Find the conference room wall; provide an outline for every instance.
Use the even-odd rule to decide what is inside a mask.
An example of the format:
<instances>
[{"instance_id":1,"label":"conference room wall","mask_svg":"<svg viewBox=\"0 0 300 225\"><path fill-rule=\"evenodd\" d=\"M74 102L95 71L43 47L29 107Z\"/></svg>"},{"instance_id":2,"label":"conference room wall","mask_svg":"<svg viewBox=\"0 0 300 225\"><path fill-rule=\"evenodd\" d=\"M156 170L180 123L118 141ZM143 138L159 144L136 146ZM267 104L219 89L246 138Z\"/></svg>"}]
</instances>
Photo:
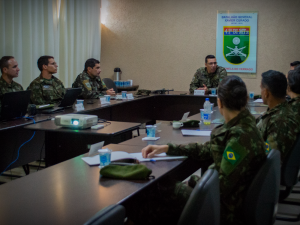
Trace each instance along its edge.
<instances>
[{"instance_id":1,"label":"conference room wall","mask_svg":"<svg viewBox=\"0 0 300 225\"><path fill-rule=\"evenodd\" d=\"M139 84L141 88L151 89L162 88L173 88L179 91L187 91L191 80L195 72L199 67L204 66L204 59L207 54L216 54L216 33L217 11L258 11L258 17L257 71L255 79L243 78L247 85L248 89L258 94L260 90L261 73L270 69L278 70L286 74L289 69L289 63L296 60L300 60L299 29L300 16L299 12L300 1L294 0L253 0L249 1L233 0L139 0L102 0L101 19L102 23L101 32L101 55L102 77L113 78L113 70L116 66L123 70L122 79L133 79L133 83Z\"/></svg>"}]
</instances>

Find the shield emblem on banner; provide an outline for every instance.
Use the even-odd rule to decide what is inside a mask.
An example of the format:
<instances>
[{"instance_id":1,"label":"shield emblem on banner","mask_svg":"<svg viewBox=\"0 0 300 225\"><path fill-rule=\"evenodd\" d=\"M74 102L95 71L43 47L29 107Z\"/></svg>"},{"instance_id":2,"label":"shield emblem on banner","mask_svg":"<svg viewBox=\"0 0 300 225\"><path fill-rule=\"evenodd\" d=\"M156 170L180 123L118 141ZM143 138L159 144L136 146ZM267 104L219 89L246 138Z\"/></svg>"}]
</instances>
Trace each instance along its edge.
<instances>
[{"instance_id":1,"label":"shield emblem on banner","mask_svg":"<svg viewBox=\"0 0 300 225\"><path fill-rule=\"evenodd\" d=\"M237 65L237 64L241 64L245 62L249 55L250 51L250 27L243 27L233 26L235 27L228 26L224 26L223 35L223 53L225 58L229 63Z\"/></svg>"}]
</instances>

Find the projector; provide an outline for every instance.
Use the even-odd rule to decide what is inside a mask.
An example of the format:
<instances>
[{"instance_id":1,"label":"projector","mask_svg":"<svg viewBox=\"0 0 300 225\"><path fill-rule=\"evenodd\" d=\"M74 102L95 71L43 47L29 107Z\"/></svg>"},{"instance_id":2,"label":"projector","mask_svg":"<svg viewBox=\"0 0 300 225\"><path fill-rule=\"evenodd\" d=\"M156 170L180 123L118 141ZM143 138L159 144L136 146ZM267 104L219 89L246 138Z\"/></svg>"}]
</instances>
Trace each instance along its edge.
<instances>
[{"instance_id":1,"label":"projector","mask_svg":"<svg viewBox=\"0 0 300 225\"><path fill-rule=\"evenodd\" d=\"M55 124L58 126L66 127L74 129L84 129L89 128L94 125L97 125L98 121L98 117L94 115L75 114L67 114L65 115L56 116L55 119Z\"/></svg>"}]
</instances>

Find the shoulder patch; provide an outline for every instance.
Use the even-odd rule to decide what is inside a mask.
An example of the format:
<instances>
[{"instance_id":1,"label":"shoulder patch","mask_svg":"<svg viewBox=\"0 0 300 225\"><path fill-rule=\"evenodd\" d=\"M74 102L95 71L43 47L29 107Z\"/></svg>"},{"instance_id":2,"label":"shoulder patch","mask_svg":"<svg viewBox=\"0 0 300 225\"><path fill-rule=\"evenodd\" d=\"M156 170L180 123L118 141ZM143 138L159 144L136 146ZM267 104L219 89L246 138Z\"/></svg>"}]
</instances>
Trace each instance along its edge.
<instances>
[{"instance_id":1,"label":"shoulder patch","mask_svg":"<svg viewBox=\"0 0 300 225\"><path fill-rule=\"evenodd\" d=\"M223 157L229 162L233 165L235 165L238 161L240 157L240 155L236 152L229 146L225 149L225 150L223 154Z\"/></svg>"},{"instance_id":2,"label":"shoulder patch","mask_svg":"<svg viewBox=\"0 0 300 225\"><path fill-rule=\"evenodd\" d=\"M266 149L266 153L269 153L270 149L270 145L268 141L268 139L265 143Z\"/></svg>"},{"instance_id":3,"label":"shoulder patch","mask_svg":"<svg viewBox=\"0 0 300 225\"><path fill-rule=\"evenodd\" d=\"M89 80L84 80L83 83L84 85L89 91L93 89L92 88L89 82Z\"/></svg>"},{"instance_id":4,"label":"shoulder patch","mask_svg":"<svg viewBox=\"0 0 300 225\"><path fill-rule=\"evenodd\" d=\"M222 159L220 167L221 169L227 176L231 174L235 169L244 159L247 155L248 154L246 149L235 140L233 140L228 143L226 148L223 153L223 159Z\"/></svg>"}]
</instances>

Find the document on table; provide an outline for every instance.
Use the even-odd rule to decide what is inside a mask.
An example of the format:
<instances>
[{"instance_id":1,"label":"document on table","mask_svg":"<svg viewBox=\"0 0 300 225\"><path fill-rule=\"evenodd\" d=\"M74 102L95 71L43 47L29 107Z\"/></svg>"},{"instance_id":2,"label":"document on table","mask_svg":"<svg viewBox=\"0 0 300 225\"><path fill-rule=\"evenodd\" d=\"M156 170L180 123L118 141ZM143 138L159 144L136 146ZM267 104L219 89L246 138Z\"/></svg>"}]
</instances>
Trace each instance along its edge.
<instances>
[{"instance_id":1,"label":"document on table","mask_svg":"<svg viewBox=\"0 0 300 225\"><path fill-rule=\"evenodd\" d=\"M141 162L150 161L155 161L166 160L179 159L183 159L188 157L186 156L170 156L165 153L158 154L156 155L152 158L144 158L142 157L142 153L140 152L138 153L130 153L131 156L136 158L137 159Z\"/></svg>"},{"instance_id":2,"label":"document on table","mask_svg":"<svg viewBox=\"0 0 300 225\"><path fill-rule=\"evenodd\" d=\"M211 132L212 131L207 131L191 130L186 130L182 129L182 131L181 129L182 135L199 136L210 136Z\"/></svg>"},{"instance_id":3,"label":"document on table","mask_svg":"<svg viewBox=\"0 0 300 225\"><path fill-rule=\"evenodd\" d=\"M257 99L254 101L252 102L259 103L263 103L263 100L261 99Z\"/></svg>"},{"instance_id":4,"label":"document on table","mask_svg":"<svg viewBox=\"0 0 300 225\"><path fill-rule=\"evenodd\" d=\"M111 160L112 162L117 160L131 158L136 158L132 156L129 153L121 151L115 151L111 153ZM89 157L83 157L82 160L83 160L89 165L99 165L100 163L100 158L98 153L97 155Z\"/></svg>"},{"instance_id":5,"label":"document on table","mask_svg":"<svg viewBox=\"0 0 300 225\"><path fill-rule=\"evenodd\" d=\"M111 153L111 162L122 159L126 159L130 158L139 160L140 162L153 161L165 160L176 159L180 159L187 158L187 156L169 156L165 154L167 153L163 153L155 155L153 158L143 158L141 152L135 153L129 153L121 151L116 151ZM84 157L81 159L87 163L87 164L91 166L94 165L98 165L100 164L100 160L99 155L94 155L96 156L88 157Z\"/></svg>"}]
</instances>

